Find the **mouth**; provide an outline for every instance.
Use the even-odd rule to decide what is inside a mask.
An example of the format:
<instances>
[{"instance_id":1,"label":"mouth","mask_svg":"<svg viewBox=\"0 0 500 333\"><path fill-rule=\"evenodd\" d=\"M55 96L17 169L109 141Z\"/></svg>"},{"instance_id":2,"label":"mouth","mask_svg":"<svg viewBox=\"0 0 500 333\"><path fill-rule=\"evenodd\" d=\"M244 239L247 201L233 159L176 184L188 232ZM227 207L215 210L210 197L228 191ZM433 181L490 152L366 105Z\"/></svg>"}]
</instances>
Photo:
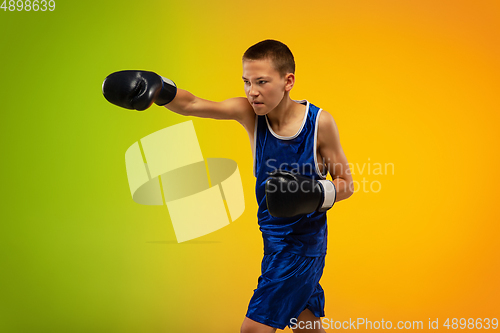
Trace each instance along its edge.
<instances>
[{"instance_id":1,"label":"mouth","mask_svg":"<svg viewBox=\"0 0 500 333\"><path fill-rule=\"evenodd\" d=\"M261 105L262 105L265 103L254 101L253 100L252 105L256 106Z\"/></svg>"}]
</instances>

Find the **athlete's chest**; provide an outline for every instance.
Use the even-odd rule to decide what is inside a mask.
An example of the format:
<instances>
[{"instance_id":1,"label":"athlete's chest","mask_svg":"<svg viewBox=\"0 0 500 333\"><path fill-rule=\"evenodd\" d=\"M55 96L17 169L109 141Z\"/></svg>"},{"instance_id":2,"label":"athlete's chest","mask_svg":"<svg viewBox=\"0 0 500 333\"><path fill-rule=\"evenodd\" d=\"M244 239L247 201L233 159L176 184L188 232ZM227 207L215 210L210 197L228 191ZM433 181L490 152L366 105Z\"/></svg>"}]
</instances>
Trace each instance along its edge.
<instances>
[{"instance_id":1,"label":"athlete's chest","mask_svg":"<svg viewBox=\"0 0 500 333\"><path fill-rule=\"evenodd\" d=\"M296 128L298 127L293 125L280 128L281 129L274 129L268 124L270 123L262 122L261 121L260 126L265 126L272 134L277 140L283 140L291 138L297 135L302 128ZM321 154L321 148L318 140L314 140L316 147L315 151L316 155L317 166L321 174L325 174L324 173L326 167L323 162L324 160ZM253 156L255 156L255 145L256 141L255 134L259 135L258 132L251 131L247 131L250 140L252 151ZM312 135L317 135L317 133L313 133ZM303 123L301 126L303 127Z\"/></svg>"}]
</instances>

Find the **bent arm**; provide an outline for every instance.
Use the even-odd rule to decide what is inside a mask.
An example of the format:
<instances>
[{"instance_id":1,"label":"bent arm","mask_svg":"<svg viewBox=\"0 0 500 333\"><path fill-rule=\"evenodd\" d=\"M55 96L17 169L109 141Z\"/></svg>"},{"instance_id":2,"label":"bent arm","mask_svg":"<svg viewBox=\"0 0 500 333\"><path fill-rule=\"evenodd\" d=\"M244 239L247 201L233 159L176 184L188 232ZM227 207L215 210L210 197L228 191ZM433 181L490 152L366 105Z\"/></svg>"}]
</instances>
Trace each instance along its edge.
<instances>
[{"instance_id":1,"label":"bent arm","mask_svg":"<svg viewBox=\"0 0 500 333\"><path fill-rule=\"evenodd\" d=\"M333 117L327 111L322 111L320 115L318 130L318 138L320 154L322 156L334 183L337 191L336 202L349 198L353 193L353 181L348 163L340 142L338 130Z\"/></svg>"}]
</instances>

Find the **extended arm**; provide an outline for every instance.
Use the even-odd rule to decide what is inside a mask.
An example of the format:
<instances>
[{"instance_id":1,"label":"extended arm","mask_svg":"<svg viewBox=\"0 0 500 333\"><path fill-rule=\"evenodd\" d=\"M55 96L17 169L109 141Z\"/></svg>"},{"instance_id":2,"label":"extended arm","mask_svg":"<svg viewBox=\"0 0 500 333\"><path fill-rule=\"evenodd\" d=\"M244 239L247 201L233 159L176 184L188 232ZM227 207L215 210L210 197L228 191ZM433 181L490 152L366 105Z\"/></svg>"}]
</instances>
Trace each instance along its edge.
<instances>
[{"instance_id":1,"label":"extended arm","mask_svg":"<svg viewBox=\"0 0 500 333\"><path fill-rule=\"evenodd\" d=\"M185 90L181 89L177 89L177 93L174 99L169 103L165 105L166 108L181 115L226 120L236 120L241 123L249 116L254 117L254 112L246 98L240 97L228 99L221 102L216 102L200 98Z\"/></svg>"},{"instance_id":2,"label":"extended arm","mask_svg":"<svg viewBox=\"0 0 500 333\"><path fill-rule=\"evenodd\" d=\"M141 111L145 110L155 103L181 115L218 119L235 120L244 126L248 131L253 130L253 124L255 115L251 106L246 98L241 97L233 98L220 102L215 102L199 98L187 91L177 88L174 82L153 72L145 71L126 70L117 72L111 74L104 80L102 89L105 97L109 102L124 108Z\"/></svg>"}]
</instances>

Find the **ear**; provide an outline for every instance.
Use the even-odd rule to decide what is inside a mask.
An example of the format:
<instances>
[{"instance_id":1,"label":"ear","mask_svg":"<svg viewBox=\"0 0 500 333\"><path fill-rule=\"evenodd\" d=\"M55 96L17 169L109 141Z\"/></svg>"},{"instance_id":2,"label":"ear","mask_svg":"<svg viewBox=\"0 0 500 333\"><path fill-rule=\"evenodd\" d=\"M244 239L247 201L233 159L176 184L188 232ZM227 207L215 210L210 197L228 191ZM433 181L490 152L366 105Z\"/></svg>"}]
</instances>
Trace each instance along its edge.
<instances>
[{"instance_id":1,"label":"ear","mask_svg":"<svg viewBox=\"0 0 500 333\"><path fill-rule=\"evenodd\" d=\"M285 91L289 91L293 88L295 81L295 75L292 73L288 73L287 75L286 73L284 80L285 78Z\"/></svg>"}]
</instances>

